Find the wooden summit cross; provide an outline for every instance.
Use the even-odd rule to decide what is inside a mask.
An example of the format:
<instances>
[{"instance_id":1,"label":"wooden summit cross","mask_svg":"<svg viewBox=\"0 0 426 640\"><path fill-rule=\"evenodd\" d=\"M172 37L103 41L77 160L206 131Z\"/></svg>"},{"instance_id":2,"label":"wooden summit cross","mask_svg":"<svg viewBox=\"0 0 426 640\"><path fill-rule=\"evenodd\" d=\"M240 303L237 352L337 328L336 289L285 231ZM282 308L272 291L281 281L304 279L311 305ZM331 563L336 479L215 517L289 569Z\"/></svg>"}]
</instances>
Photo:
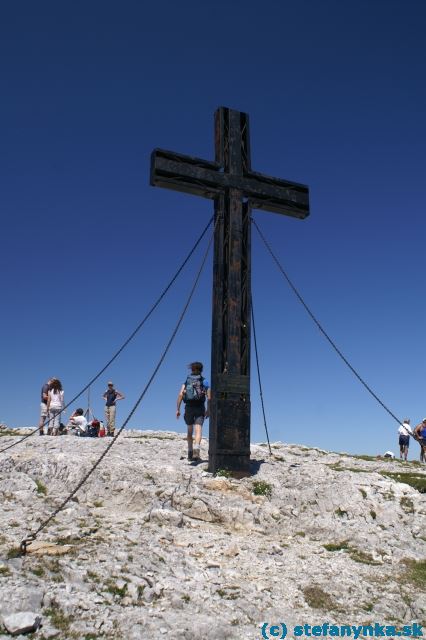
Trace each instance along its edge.
<instances>
[{"instance_id":1,"label":"wooden summit cross","mask_svg":"<svg viewBox=\"0 0 426 640\"><path fill-rule=\"evenodd\" d=\"M243 475L250 474L250 329L251 325L250 228L251 208L263 209L303 219L309 214L308 188L303 185L274 178L252 171L250 157L248 114L220 106L215 115L215 162L158 149L152 151L150 184L214 199L215 208L215 236L214 241L211 379L212 395L209 434L209 470L228 469Z\"/></svg>"}]
</instances>

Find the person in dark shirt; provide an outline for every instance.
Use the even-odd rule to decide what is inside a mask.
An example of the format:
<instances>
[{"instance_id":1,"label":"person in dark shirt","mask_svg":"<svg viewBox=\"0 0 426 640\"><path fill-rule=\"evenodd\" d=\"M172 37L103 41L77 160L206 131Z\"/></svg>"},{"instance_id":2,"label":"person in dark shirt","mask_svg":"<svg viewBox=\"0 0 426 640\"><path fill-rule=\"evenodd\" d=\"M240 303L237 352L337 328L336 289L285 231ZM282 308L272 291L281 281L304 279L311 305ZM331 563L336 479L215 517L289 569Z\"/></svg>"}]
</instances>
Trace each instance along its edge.
<instances>
[{"instance_id":1,"label":"person in dark shirt","mask_svg":"<svg viewBox=\"0 0 426 640\"><path fill-rule=\"evenodd\" d=\"M44 435L44 426L46 422L47 418L47 406L48 394L51 384L52 378L49 378L47 382L42 386L41 391L40 417L39 424L39 435Z\"/></svg>"},{"instance_id":2,"label":"person in dark shirt","mask_svg":"<svg viewBox=\"0 0 426 640\"><path fill-rule=\"evenodd\" d=\"M420 445L420 462L426 462L426 418L424 418L421 423L416 426L414 430L414 435L418 441Z\"/></svg>"},{"instance_id":3,"label":"person in dark shirt","mask_svg":"<svg viewBox=\"0 0 426 640\"><path fill-rule=\"evenodd\" d=\"M182 400L185 402L185 408L184 419L187 426L188 461L196 461L200 460L200 449L202 437L202 428L204 419L209 417L210 401L211 395L208 381L202 376L203 364L200 362L194 362L189 365L191 372L182 386L177 399L177 407L176 416L178 420L180 416L180 408ZM207 398L207 411L204 405ZM195 429L195 437L192 436Z\"/></svg>"},{"instance_id":4,"label":"person in dark shirt","mask_svg":"<svg viewBox=\"0 0 426 640\"><path fill-rule=\"evenodd\" d=\"M107 436L114 436L115 429L116 407L116 401L124 399L125 397L123 394L114 388L114 384L112 382L108 382L107 391L102 395L106 402L105 407L105 414L107 430Z\"/></svg>"}]
</instances>

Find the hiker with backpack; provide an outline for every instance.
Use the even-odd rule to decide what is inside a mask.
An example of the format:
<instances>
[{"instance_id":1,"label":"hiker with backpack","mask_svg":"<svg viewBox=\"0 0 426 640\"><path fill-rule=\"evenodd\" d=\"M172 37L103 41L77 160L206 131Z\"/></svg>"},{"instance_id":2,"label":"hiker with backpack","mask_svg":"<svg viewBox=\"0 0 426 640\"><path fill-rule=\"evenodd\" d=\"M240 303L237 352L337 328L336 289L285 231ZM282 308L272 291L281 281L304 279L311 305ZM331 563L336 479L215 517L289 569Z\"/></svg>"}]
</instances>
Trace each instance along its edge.
<instances>
[{"instance_id":1,"label":"hiker with backpack","mask_svg":"<svg viewBox=\"0 0 426 640\"><path fill-rule=\"evenodd\" d=\"M95 416L91 421L87 423L87 436L89 437L93 437L98 438L99 434L101 423Z\"/></svg>"},{"instance_id":2,"label":"hiker with backpack","mask_svg":"<svg viewBox=\"0 0 426 640\"><path fill-rule=\"evenodd\" d=\"M180 407L183 400L185 404L184 420L187 426L188 461L196 461L200 460L200 448L202 436L202 428L204 419L209 417L209 407L211 395L208 381L202 376L203 364L197 361L187 365L191 372L182 386L177 399L177 407L176 416L178 420L180 416ZM207 411L204 405L207 398Z\"/></svg>"}]
</instances>

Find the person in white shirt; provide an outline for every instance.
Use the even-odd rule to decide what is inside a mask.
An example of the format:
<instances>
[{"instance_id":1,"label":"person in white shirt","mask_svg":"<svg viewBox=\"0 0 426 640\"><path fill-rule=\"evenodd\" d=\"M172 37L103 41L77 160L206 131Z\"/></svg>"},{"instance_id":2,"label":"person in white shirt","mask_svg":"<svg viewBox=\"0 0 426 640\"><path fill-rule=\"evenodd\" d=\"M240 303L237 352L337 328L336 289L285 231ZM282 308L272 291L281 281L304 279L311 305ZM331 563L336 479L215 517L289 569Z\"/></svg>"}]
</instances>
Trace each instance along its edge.
<instances>
[{"instance_id":1,"label":"person in white shirt","mask_svg":"<svg viewBox=\"0 0 426 640\"><path fill-rule=\"evenodd\" d=\"M61 413L64 407L64 393L60 379L54 378L51 381L47 399L47 411L49 420L48 425L48 435L58 435L61 418Z\"/></svg>"},{"instance_id":2,"label":"person in white shirt","mask_svg":"<svg viewBox=\"0 0 426 640\"><path fill-rule=\"evenodd\" d=\"M84 415L84 412L82 408L77 408L74 412L70 417L69 422L66 428L71 428L75 433L75 435L80 436L87 436L87 424L88 426L87 420Z\"/></svg>"},{"instance_id":3,"label":"person in white shirt","mask_svg":"<svg viewBox=\"0 0 426 640\"><path fill-rule=\"evenodd\" d=\"M400 454L400 458L407 461L408 451L409 447L410 435L413 435L413 432L411 428L409 419L404 419L403 424L398 428L399 440Z\"/></svg>"}]
</instances>

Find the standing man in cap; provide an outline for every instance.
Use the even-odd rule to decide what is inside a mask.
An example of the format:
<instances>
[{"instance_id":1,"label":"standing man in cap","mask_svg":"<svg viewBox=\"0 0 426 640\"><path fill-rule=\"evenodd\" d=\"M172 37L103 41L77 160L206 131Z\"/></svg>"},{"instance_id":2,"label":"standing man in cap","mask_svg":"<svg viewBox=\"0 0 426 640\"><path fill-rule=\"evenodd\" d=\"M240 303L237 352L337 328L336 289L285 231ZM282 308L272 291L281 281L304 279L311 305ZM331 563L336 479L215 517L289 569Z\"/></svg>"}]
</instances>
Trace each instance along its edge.
<instances>
[{"instance_id":1,"label":"standing man in cap","mask_svg":"<svg viewBox=\"0 0 426 640\"><path fill-rule=\"evenodd\" d=\"M105 407L105 414L107 430L107 436L113 437L115 429L116 405L116 401L124 399L125 397L122 393L115 389L113 382L109 381L107 387L107 389L103 395L106 402Z\"/></svg>"}]
</instances>

